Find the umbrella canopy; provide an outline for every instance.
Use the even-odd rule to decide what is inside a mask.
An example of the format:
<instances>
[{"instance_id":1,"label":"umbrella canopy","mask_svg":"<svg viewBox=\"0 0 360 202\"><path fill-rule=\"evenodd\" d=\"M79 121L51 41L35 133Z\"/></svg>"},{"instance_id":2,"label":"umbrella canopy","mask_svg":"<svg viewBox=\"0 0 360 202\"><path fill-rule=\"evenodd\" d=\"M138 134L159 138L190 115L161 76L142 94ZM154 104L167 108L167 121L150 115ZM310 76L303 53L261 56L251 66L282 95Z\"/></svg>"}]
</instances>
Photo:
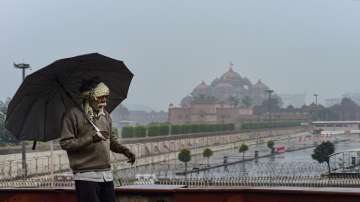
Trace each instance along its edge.
<instances>
[{"instance_id":1,"label":"umbrella canopy","mask_svg":"<svg viewBox=\"0 0 360 202\"><path fill-rule=\"evenodd\" d=\"M9 104L6 119L6 128L19 140L49 141L60 137L61 125L62 118L67 109L74 106L80 106L82 100L79 89L83 80L96 77L110 88L110 94L106 108L109 113L126 98L133 75L123 62L97 53L93 53L69 58L61 59L27 76L17 91L15 95Z\"/></svg>"}]
</instances>

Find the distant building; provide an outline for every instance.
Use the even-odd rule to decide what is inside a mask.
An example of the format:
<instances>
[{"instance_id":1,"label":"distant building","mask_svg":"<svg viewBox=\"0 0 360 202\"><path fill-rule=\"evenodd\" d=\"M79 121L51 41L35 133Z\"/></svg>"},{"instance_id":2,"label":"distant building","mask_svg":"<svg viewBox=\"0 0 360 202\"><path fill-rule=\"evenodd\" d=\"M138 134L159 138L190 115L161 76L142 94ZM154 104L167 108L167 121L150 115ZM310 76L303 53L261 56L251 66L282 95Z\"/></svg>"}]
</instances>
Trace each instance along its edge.
<instances>
[{"instance_id":1,"label":"distant building","mask_svg":"<svg viewBox=\"0 0 360 202\"><path fill-rule=\"evenodd\" d=\"M160 123L167 122L168 115L169 114L163 111L157 112L153 111L149 112L145 111L130 111L128 120L134 121L138 124L142 125L146 125L150 123Z\"/></svg>"},{"instance_id":2,"label":"distant building","mask_svg":"<svg viewBox=\"0 0 360 202\"><path fill-rule=\"evenodd\" d=\"M229 70L223 74L218 78L214 79L209 85L203 81L194 88L192 92L181 100L180 107L176 107L172 104L170 104L168 112L168 121L173 124L192 123L233 123L246 120L253 120L263 118L255 115L252 108L256 105L261 105L264 101L268 99L268 95L265 91L271 89L260 80L253 84L247 77L243 77L238 73L234 71L231 63L229 69ZM277 94L272 94L273 98L281 99Z\"/></svg>"},{"instance_id":3,"label":"distant building","mask_svg":"<svg viewBox=\"0 0 360 202\"><path fill-rule=\"evenodd\" d=\"M325 100L325 106L328 107L338 104L340 104L343 98L349 98L357 104L360 105L360 93L348 93L344 94L341 98L330 98Z\"/></svg>"},{"instance_id":4,"label":"distant building","mask_svg":"<svg viewBox=\"0 0 360 202\"><path fill-rule=\"evenodd\" d=\"M125 106L121 105L115 109L111 114L113 123L113 126L116 127L120 128L127 125L145 125L151 123L158 123L167 122L168 118L168 113L163 111L158 112L152 111L149 112L140 110L128 110Z\"/></svg>"},{"instance_id":5,"label":"distant building","mask_svg":"<svg viewBox=\"0 0 360 202\"><path fill-rule=\"evenodd\" d=\"M342 96L345 97L349 98L355 102L356 104L360 105L360 93L347 93Z\"/></svg>"},{"instance_id":6,"label":"distant building","mask_svg":"<svg viewBox=\"0 0 360 202\"><path fill-rule=\"evenodd\" d=\"M194 88L192 92L181 100L181 107L189 107L192 102L197 100L210 99L215 100L220 103L232 104L240 105L247 105L244 107L248 107L262 104L264 100L268 99L267 95L265 90L271 89L260 80L258 80L254 85L247 77L243 77L238 73L234 71L231 65L228 71L226 72L220 77L213 80L210 85L203 81ZM273 96L279 98L275 93Z\"/></svg>"},{"instance_id":7,"label":"distant building","mask_svg":"<svg viewBox=\"0 0 360 202\"><path fill-rule=\"evenodd\" d=\"M281 98L283 106L284 107L286 108L287 106L292 105L294 107L299 108L306 104L306 94L279 94L279 95Z\"/></svg>"},{"instance_id":8,"label":"distant building","mask_svg":"<svg viewBox=\"0 0 360 202\"><path fill-rule=\"evenodd\" d=\"M253 112L252 108L243 108L235 107L231 105L227 104L211 103L194 103L189 106L183 107L175 107L172 105L169 106L168 121L173 124L196 123L233 123L238 121L242 117L249 117L253 116Z\"/></svg>"}]
</instances>

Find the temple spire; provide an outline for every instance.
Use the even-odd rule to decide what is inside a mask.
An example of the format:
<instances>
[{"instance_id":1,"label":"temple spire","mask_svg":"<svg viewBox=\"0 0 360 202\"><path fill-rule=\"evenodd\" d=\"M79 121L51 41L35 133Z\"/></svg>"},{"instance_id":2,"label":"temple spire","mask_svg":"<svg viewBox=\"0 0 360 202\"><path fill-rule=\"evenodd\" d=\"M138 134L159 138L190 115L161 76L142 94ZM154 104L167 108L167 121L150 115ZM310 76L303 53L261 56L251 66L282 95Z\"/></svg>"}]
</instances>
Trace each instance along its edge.
<instances>
[{"instance_id":1,"label":"temple spire","mask_svg":"<svg viewBox=\"0 0 360 202\"><path fill-rule=\"evenodd\" d=\"M233 67L234 65L230 60L229 67L229 71L233 71Z\"/></svg>"}]
</instances>

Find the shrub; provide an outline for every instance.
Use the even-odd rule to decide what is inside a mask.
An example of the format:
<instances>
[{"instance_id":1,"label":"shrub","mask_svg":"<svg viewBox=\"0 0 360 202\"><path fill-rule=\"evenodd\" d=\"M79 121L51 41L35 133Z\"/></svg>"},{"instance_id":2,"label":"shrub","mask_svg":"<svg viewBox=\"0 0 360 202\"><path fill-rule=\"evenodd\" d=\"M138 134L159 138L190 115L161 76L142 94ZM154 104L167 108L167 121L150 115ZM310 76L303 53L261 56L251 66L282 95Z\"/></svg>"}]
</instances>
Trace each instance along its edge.
<instances>
[{"instance_id":1,"label":"shrub","mask_svg":"<svg viewBox=\"0 0 360 202\"><path fill-rule=\"evenodd\" d=\"M134 137L140 138L141 137L146 137L146 127L142 126L138 126L134 127Z\"/></svg>"},{"instance_id":2,"label":"shrub","mask_svg":"<svg viewBox=\"0 0 360 202\"><path fill-rule=\"evenodd\" d=\"M285 122L254 122L256 123L250 122L246 123L242 123L241 128L242 129L256 129L273 128L290 127L300 126L301 124L301 122L297 121L287 121Z\"/></svg>"},{"instance_id":3,"label":"shrub","mask_svg":"<svg viewBox=\"0 0 360 202\"><path fill-rule=\"evenodd\" d=\"M134 127L130 126L126 126L122 128L122 132L121 134L122 138L133 138L134 136Z\"/></svg>"},{"instance_id":4,"label":"shrub","mask_svg":"<svg viewBox=\"0 0 360 202\"><path fill-rule=\"evenodd\" d=\"M158 136L160 135L160 127L157 125L152 125L148 126L148 135L149 137Z\"/></svg>"},{"instance_id":5,"label":"shrub","mask_svg":"<svg viewBox=\"0 0 360 202\"><path fill-rule=\"evenodd\" d=\"M180 125L172 125L171 128L171 135L183 134L181 133L183 133L182 128L182 126Z\"/></svg>"},{"instance_id":6,"label":"shrub","mask_svg":"<svg viewBox=\"0 0 360 202\"><path fill-rule=\"evenodd\" d=\"M170 135L169 134L169 125L159 125L159 135L164 136Z\"/></svg>"}]
</instances>

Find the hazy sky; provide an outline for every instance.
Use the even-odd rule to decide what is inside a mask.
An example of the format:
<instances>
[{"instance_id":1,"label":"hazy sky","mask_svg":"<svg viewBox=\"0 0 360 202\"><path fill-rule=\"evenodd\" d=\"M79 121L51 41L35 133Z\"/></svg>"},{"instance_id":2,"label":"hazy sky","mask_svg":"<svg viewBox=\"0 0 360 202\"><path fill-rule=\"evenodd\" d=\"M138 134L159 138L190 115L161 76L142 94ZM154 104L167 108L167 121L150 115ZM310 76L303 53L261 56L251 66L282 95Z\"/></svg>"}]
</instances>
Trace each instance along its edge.
<instances>
[{"instance_id":1,"label":"hazy sky","mask_svg":"<svg viewBox=\"0 0 360 202\"><path fill-rule=\"evenodd\" d=\"M337 97L347 92L360 92L360 0L303 0L299 1L281 0L228 0L224 1L198 0L178 0L124 1L116 0L112 1L70 0L55 1L47 0L0 0L0 100L13 95L21 81L21 72L12 67L12 62L25 62L31 64L33 72L57 59L93 52L98 52L124 61L135 75L126 103L147 105L157 110L166 110L170 102L179 103L181 98L190 93L194 87L203 80L208 83L228 70L229 62L235 63L234 70L247 77L254 83L260 78L278 93L307 93L309 101L315 92L320 94L320 100L331 97Z\"/></svg>"}]
</instances>

